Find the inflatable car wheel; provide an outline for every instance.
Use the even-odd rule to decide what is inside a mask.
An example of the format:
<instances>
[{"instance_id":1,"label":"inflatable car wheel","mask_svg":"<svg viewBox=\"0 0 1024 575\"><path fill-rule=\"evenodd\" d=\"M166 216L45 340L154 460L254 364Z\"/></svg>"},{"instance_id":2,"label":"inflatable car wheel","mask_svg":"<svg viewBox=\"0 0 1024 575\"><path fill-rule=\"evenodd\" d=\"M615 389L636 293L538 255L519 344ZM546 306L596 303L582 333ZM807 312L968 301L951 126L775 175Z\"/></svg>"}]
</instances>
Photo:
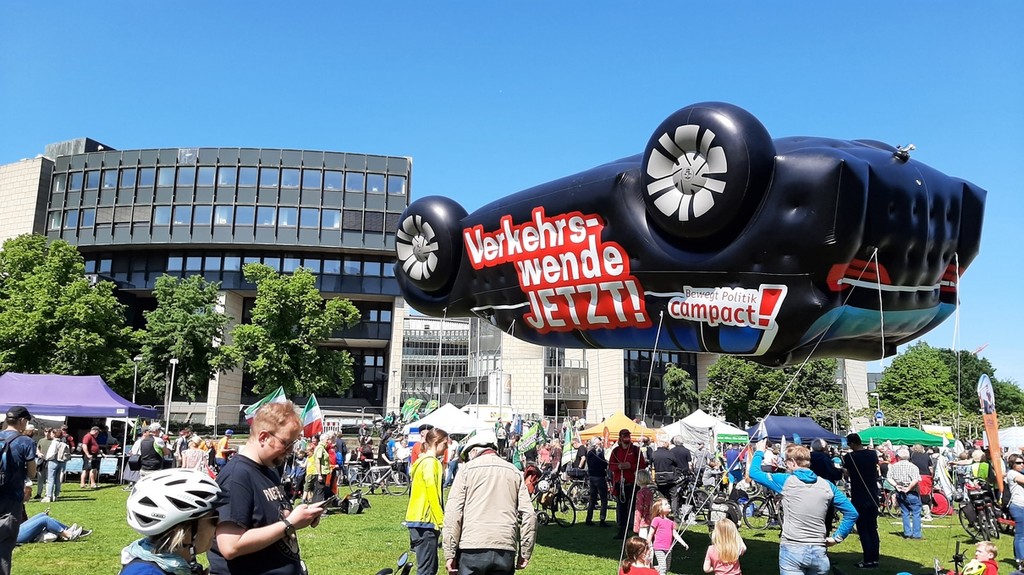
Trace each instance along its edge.
<instances>
[{"instance_id":1,"label":"inflatable car wheel","mask_svg":"<svg viewBox=\"0 0 1024 575\"><path fill-rule=\"evenodd\" d=\"M736 232L746 221L760 202L770 182L775 153L773 141L764 126L750 113L738 107L723 103L702 103L686 107L669 116L655 131L645 149L642 168L642 183L648 214L657 226L671 235L682 238L705 238L729 230Z\"/></svg>"},{"instance_id":2,"label":"inflatable car wheel","mask_svg":"<svg viewBox=\"0 0 1024 575\"><path fill-rule=\"evenodd\" d=\"M429 196L416 201L409 206L401 216L396 237L396 248L399 266L396 271L401 274L413 285L425 292L435 292L449 285L456 275L462 255L462 240L460 222L467 214L464 208L452 200L437 196Z\"/></svg>"}]
</instances>

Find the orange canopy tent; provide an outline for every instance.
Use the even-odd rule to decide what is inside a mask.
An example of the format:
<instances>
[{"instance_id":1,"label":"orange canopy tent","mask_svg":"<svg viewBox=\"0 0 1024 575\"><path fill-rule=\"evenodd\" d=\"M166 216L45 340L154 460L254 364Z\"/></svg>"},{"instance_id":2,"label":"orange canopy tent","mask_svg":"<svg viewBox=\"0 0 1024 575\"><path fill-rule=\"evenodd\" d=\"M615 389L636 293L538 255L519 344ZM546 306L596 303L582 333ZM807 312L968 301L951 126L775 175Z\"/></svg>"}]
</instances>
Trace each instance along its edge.
<instances>
[{"instance_id":1,"label":"orange canopy tent","mask_svg":"<svg viewBox=\"0 0 1024 575\"><path fill-rule=\"evenodd\" d=\"M657 430L636 423L626 416L621 412L617 412L604 420L591 427L580 431L579 435L582 440L587 440L593 438L602 438L606 428L609 432L609 436L612 441L616 440L620 430L624 429L628 429L635 440L641 437L655 438Z\"/></svg>"}]
</instances>

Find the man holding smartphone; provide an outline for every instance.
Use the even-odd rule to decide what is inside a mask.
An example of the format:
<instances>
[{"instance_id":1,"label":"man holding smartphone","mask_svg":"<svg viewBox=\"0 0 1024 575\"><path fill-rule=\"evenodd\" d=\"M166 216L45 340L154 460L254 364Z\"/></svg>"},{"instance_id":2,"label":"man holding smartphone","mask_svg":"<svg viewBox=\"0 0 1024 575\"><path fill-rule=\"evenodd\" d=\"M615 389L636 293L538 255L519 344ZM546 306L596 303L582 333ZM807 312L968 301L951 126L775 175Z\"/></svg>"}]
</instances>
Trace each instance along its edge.
<instances>
[{"instance_id":1,"label":"man holding smartphone","mask_svg":"<svg viewBox=\"0 0 1024 575\"><path fill-rule=\"evenodd\" d=\"M249 438L241 453L227 462L216 479L227 495L227 503L219 508L219 521L213 546L208 554L211 575L305 575L307 571L300 557L296 531L306 527L315 527L324 511L323 504L301 504L293 508L290 500L283 488L277 469L283 465L294 444L301 437L302 425L291 401L282 403L269 403L260 408L254 417Z\"/></svg>"}]
</instances>

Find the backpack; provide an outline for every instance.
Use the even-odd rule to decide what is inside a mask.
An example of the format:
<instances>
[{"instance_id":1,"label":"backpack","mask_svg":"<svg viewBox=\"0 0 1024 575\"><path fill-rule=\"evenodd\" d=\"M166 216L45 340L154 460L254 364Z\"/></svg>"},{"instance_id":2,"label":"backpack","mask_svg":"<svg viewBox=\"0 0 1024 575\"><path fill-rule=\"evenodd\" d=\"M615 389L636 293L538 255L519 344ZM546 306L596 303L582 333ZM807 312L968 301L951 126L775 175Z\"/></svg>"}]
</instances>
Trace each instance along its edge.
<instances>
[{"instance_id":1,"label":"backpack","mask_svg":"<svg viewBox=\"0 0 1024 575\"><path fill-rule=\"evenodd\" d=\"M0 436L0 486L4 486L10 478L12 478L16 471L15 462L16 457L10 453L11 444L22 434L15 432L13 436L8 433Z\"/></svg>"}]
</instances>

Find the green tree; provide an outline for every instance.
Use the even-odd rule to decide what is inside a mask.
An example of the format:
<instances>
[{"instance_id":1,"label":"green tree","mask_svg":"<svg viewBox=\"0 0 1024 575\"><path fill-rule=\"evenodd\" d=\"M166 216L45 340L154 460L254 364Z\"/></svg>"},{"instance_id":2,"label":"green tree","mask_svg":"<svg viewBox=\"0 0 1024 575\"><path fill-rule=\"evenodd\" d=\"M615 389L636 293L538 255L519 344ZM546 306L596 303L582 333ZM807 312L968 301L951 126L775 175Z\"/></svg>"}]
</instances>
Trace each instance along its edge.
<instances>
[{"instance_id":1,"label":"green tree","mask_svg":"<svg viewBox=\"0 0 1024 575\"><path fill-rule=\"evenodd\" d=\"M701 394L702 403L721 406L726 419L740 425L751 423L768 414L808 416L827 429L832 429L833 419L838 427L846 427L848 416L841 387L836 382L836 359L823 359L810 361L799 370L796 366L782 369L766 367L735 356L723 356L708 369L708 385Z\"/></svg>"},{"instance_id":2,"label":"green tree","mask_svg":"<svg viewBox=\"0 0 1024 575\"><path fill-rule=\"evenodd\" d=\"M234 348L243 360L245 368L256 379L255 392L262 394L282 386L289 395L308 395L312 393L341 393L352 385L352 359L350 353L321 345L337 330L355 325L361 317L358 310L348 299L334 298L325 301L315 285L315 276L307 269L301 268L292 274L280 274L264 264L247 264L243 269L245 280L256 285L257 294L252 313L252 324L237 325L232 332Z\"/></svg>"},{"instance_id":3,"label":"green tree","mask_svg":"<svg viewBox=\"0 0 1024 575\"><path fill-rule=\"evenodd\" d=\"M181 279L166 274L157 279L153 294L158 304L154 310L145 312L146 328L136 333L142 357L139 373L141 388L160 391L161 397L168 378L167 370L171 359L176 357L179 362L175 370L175 391L191 399L206 391L211 377L218 371L226 371L238 364L233 348L219 345L224 338L224 329L231 318L217 310L219 283L212 283L197 275Z\"/></svg>"},{"instance_id":4,"label":"green tree","mask_svg":"<svg viewBox=\"0 0 1024 575\"><path fill-rule=\"evenodd\" d=\"M124 307L114 296L114 284L106 281L93 283L84 275L84 260L76 248L60 240L48 244L42 235L23 235L5 241L0 256L0 371L78 375L101 375L113 388L123 390L130 382L132 367L128 350L132 331L125 323Z\"/></svg>"},{"instance_id":5,"label":"green tree","mask_svg":"<svg viewBox=\"0 0 1024 575\"><path fill-rule=\"evenodd\" d=\"M896 357L884 372L877 388L884 411L891 412L886 419L902 419L905 415L913 420L919 417L924 421L934 420L943 415L950 415L956 413L956 388L952 387L949 372L940 350L930 347L926 342L920 342L911 346L902 354Z\"/></svg>"},{"instance_id":6,"label":"green tree","mask_svg":"<svg viewBox=\"0 0 1024 575\"><path fill-rule=\"evenodd\" d=\"M665 414L674 419L682 418L692 412L698 404L699 398L695 385L689 373L685 370L674 365L669 365L662 379L665 398Z\"/></svg>"}]
</instances>

